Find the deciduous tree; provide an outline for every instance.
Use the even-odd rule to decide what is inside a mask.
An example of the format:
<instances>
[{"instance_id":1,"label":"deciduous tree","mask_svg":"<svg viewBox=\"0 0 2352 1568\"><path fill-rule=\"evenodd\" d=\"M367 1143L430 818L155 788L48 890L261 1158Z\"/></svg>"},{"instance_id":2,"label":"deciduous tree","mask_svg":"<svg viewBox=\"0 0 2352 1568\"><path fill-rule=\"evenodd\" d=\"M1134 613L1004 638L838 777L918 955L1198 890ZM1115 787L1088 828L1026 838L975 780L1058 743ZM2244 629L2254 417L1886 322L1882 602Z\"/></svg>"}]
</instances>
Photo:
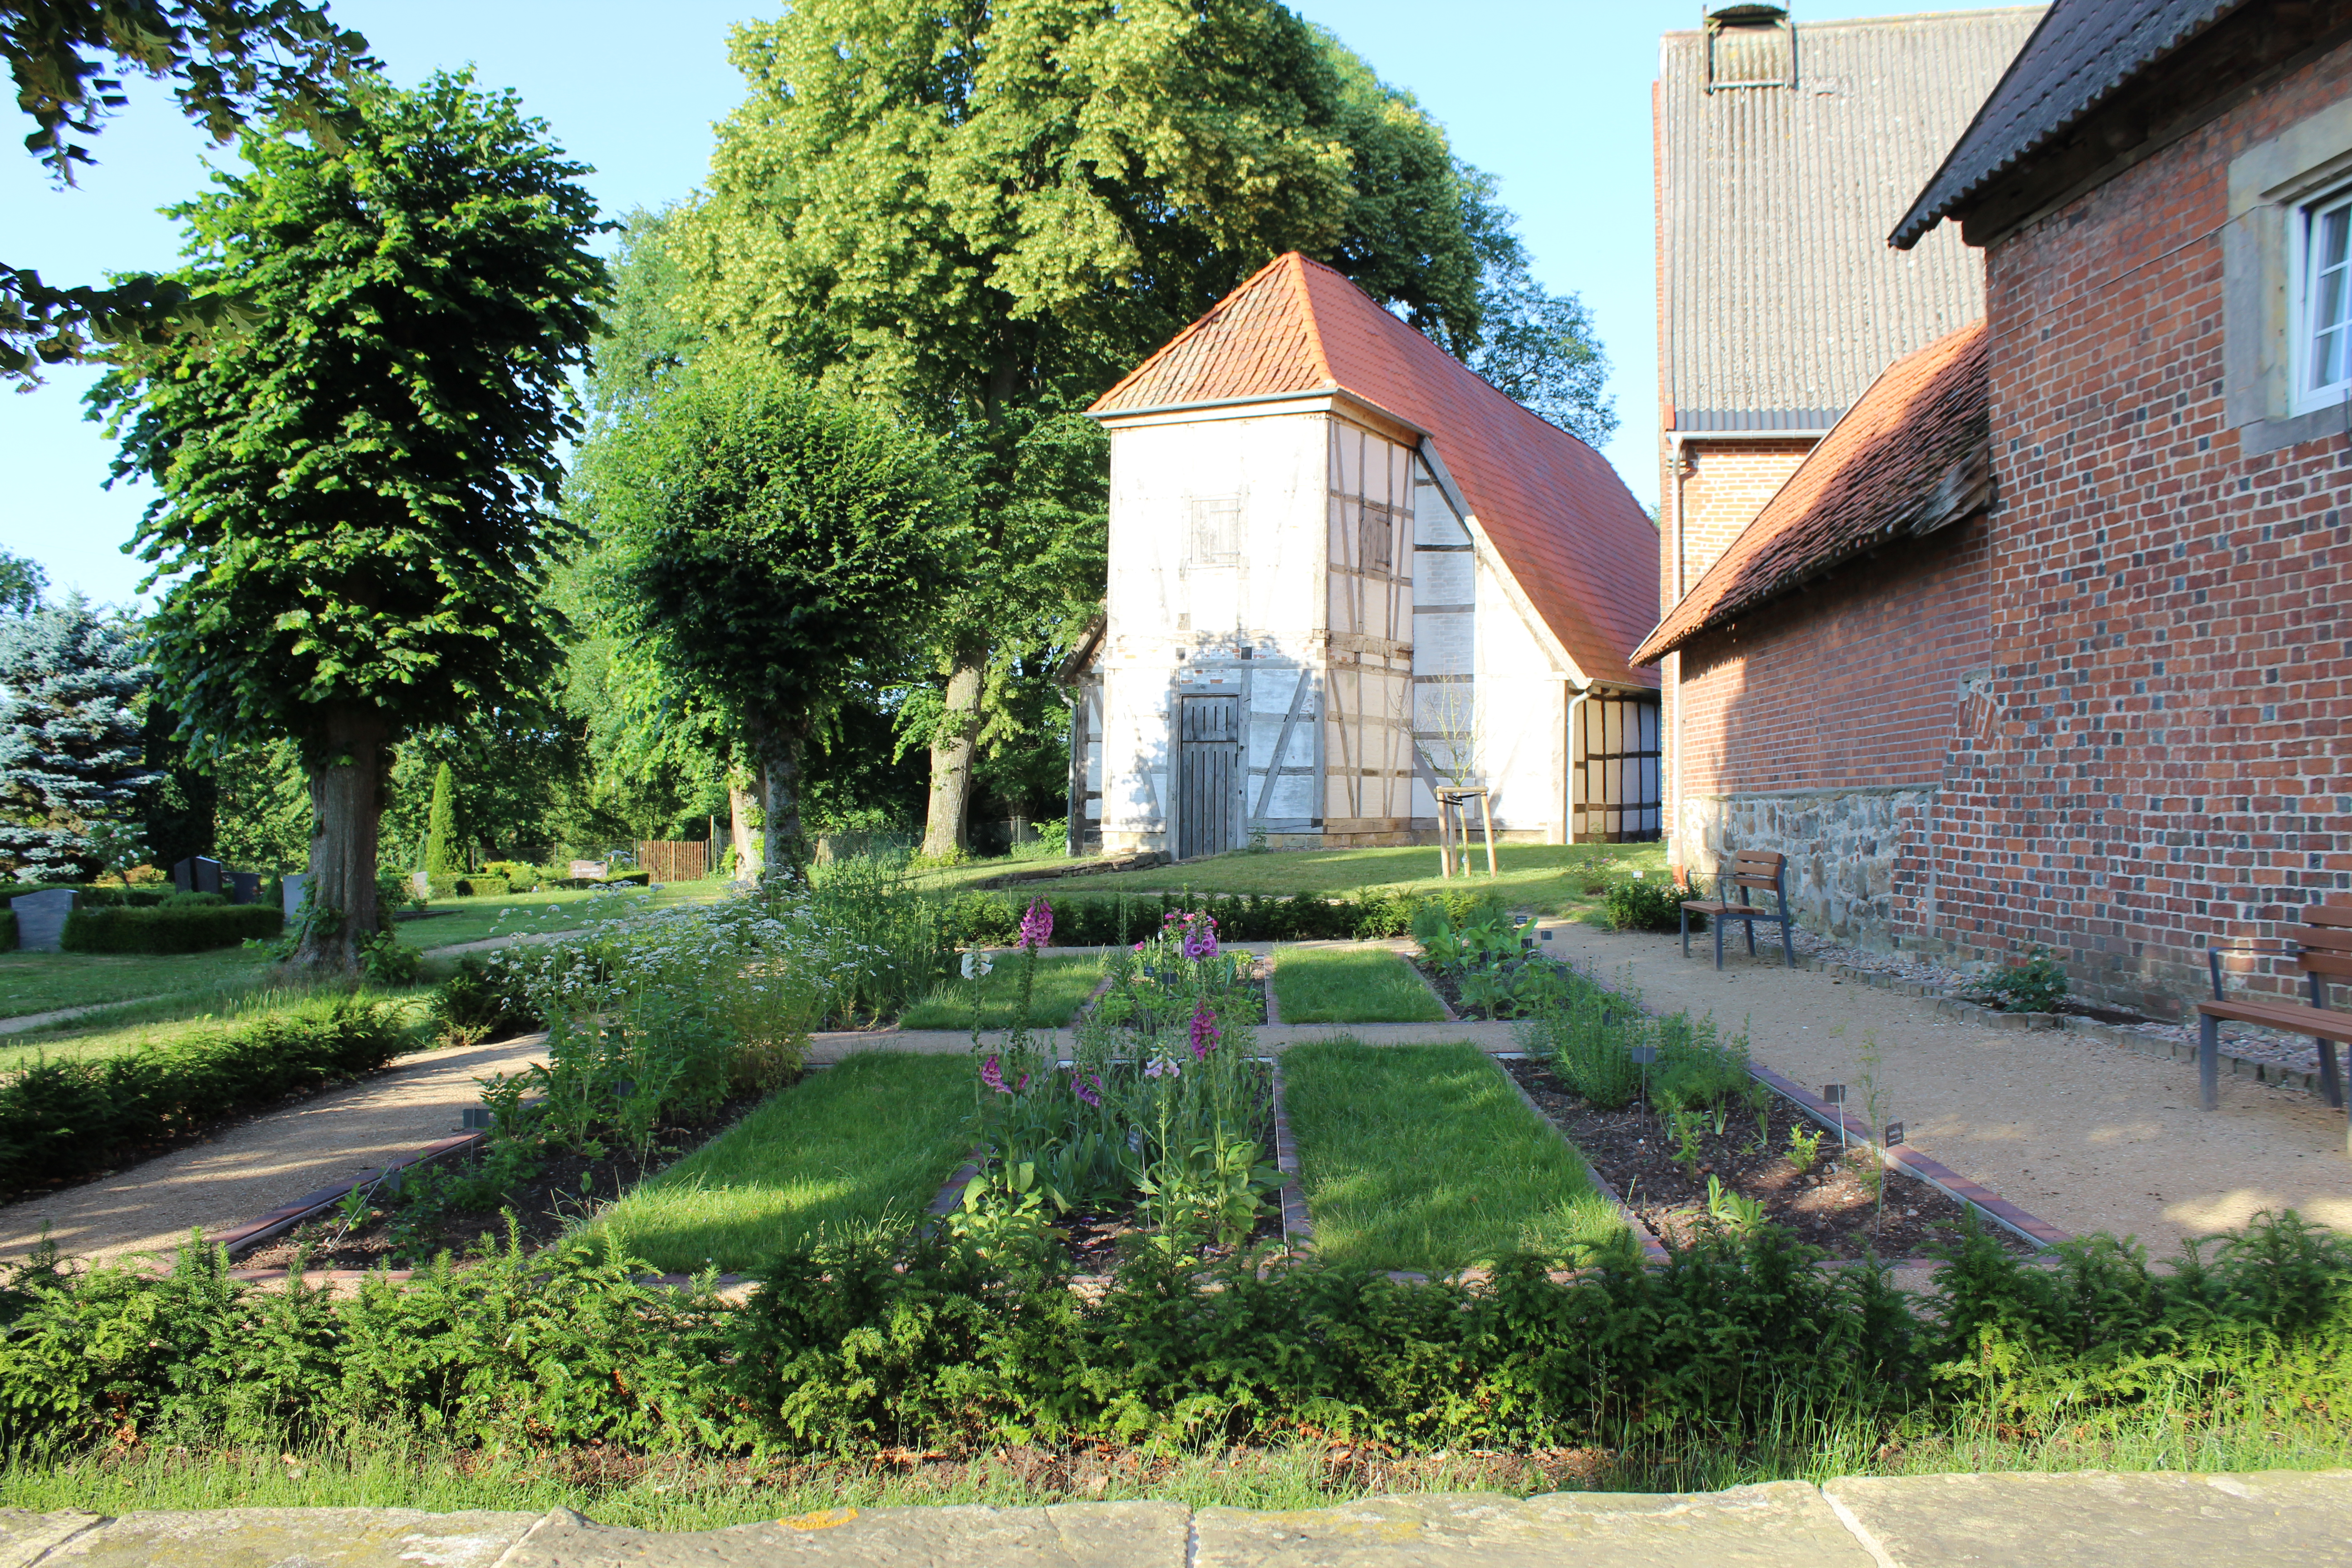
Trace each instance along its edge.
<instances>
[{"instance_id":1,"label":"deciduous tree","mask_svg":"<svg viewBox=\"0 0 2352 1568\"><path fill-rule=\"evenodd\" d=\"M374 879L388 748L415 730L450 724L537 686L557 663L556 618L541 604L560 480L559 444L577 430L566 373L583 359L606 277L586 245L599 226L580 174L511 94L477 91L467 76L441 75L414 90L373 93L340 148L281 134L247 138L250 174L215 175L214 190L180 208L194 258L180 279L198 297L237 296L257 317L257 329L208 345L173 344L111 374L93 395L124 439L117 472L150 475L161 490L135 541L169 590L152 623L156 667L191 731L223 747L291 736L310 775L313 921L296 961L350 969L379 926Z\"/></svg>"},{"instance_id":2,"label":"deciduous tree","mask_svg":"<svg viewBox=\"0 0 2352 1568\"><path fill-rule=\"evenodd\" d=\"M963 536L967 490L931 437L887 416L875 403L828 395L769 361L715 366L705 360L616 418L582 468L583 500L606 543L597 586L605 615L632 651L657 661L691 701L740 737L761 779L765 865L772 872L801 863L800 768L812 739L875 650L904 645L926 617Z\"/></svg>"}]
</instances>

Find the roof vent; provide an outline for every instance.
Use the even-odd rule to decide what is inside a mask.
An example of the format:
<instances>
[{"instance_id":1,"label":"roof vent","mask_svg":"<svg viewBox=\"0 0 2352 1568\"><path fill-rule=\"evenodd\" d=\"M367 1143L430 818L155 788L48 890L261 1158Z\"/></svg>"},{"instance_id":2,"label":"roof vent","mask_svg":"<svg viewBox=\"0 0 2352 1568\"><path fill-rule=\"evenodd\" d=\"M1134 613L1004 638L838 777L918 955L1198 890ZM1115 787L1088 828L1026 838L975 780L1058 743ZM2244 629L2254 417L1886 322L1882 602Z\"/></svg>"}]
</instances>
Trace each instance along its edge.
<instances>
[{"instance_id":1,"label":"roof vent","mask_svg":"<svg viewBox=\"0 0 2352 1568\"><path fill-rule=\"evenodd\" d=\"M1720 6L1703 16L1707 53L1706 92L1746 88L1795 88L1797 80L1794 30L1785 7L1772 4L1743 3Z\"/></svg>"}]
</instances>

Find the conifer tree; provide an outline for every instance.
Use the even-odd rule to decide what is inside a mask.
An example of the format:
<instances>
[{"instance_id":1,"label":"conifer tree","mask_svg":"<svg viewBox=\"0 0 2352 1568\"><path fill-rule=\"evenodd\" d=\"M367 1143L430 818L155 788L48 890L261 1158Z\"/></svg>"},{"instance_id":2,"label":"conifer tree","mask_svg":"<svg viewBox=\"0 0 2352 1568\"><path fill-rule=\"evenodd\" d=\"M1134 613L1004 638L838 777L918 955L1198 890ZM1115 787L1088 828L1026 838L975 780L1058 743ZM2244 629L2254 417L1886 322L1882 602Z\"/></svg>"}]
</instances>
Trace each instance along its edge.
<instances>
[{"instance_id":1,"label":"conifer tree","mask_svg":"<svg viewBox=\"0 0 2352 1568\"><path fill-rule=\"evenodd\" d=\"M0 621L0 853L20 879L81 880L136 858L140 792L160 777L144 768L142 702L149 674L139 655L138 627L128 616L91 605L78 593L62 604Z\"/></svg>"},{"instance_id":2,"label":"conifer tree","mask_svg":"<svg viewBox=\"0 0 2352 1568\"><path fill-rule=\"evenodd\" d=\"M427 823L424 869L432 877L455 875L460 868L457 848L454 810L454 774L448 763L440 763L435 774Z\"/></svg>"}]
</instances>

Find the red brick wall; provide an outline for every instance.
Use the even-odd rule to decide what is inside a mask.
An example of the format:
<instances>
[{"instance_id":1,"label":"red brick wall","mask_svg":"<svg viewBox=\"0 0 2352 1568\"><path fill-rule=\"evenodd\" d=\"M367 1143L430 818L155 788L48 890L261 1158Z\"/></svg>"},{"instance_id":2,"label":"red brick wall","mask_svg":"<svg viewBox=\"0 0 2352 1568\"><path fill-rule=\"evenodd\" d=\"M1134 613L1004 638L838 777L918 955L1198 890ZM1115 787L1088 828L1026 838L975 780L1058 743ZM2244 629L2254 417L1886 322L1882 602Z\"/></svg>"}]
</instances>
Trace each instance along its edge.
<instances>
[{"instance_id":1,"label":"red brick wall","mask_svg":"<svg viewBox=\"0 0 2352 1568\"><path fill-rule=\"evenodd\" d=\"M2289 928L2302 904L2352 890L2352 778L2347 777L2347 577L2352 454L2341 436L2249 458L2223 424L2221 230L2230 159L2352 91L2352 47L2347 46L1993 247L1987 259L1999 510L1992 519L1990 680L1974 716L1983 742L1954 767L1956 887L1947 884L1946 908L1968 907L1969 941L1988 952L2047 941L2065 956L2080 988L2129 1001L2194 994L2208 940L2273 936Z\"/></svg>"},{"instance_id":2,"label":"red brick wall","mask_svg":"<svg viewBox=\"0 0 2352 1568\"><path fill-rule=\"evenodd\" d=\"M1811 439L1709 442L1703 437L1686 437L1682 449L1694 468L1689 477L1679 481L1680 512L1667 519L1674 526L1662 528L1661 609L1669 607L1697 581L1792 474L1815 443ZM1675 484L1670 452L1665 478L1668 510L1673 510Z\"/></svg>"}]
</instances>

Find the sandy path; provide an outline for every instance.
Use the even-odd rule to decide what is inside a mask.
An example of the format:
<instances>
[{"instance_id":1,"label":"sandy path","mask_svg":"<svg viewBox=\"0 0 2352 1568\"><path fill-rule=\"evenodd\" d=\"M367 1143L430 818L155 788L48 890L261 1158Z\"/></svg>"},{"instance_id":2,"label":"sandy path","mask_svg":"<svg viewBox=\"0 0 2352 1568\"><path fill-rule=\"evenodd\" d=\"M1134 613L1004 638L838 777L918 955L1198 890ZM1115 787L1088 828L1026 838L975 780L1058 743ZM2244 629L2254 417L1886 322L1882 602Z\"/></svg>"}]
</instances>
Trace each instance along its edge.
<instances>
[{"instance_id":1,"label":"sandy path","mask_svg":"<svg viewBox=\"0 0 2352 1568\"><path fill-rule=\"evenodd\" d=\"M1675 937L1612 933L1549 920L1550 954L1594 965L1608 984L1638 986L1652 1009L1712 1013L1728 1031L1747 1021L1753 1059L1807 1085L1858 1081L1863 1044L1874 1037L1881 1051L1882 1120L1905 1120L1909 1143L2051 1223L2078 1234L2097 1230L2137 1235L2162 1257L2178 1238L2242 1224L2259 1209L2292 1206L2314 1221L2352 1232L2352 1161L2346 1158L2344 1117L2313 1095L2224 1076L2218 1112L2199 1110L2194 1062L2161 1060L2073 1034L1996 1032L1935 1014L1935 1003L1780 966L1777 953L1755 963L1727 951L1722 973L1712 969L1711 944L1696 939L1685 962Z\"/></svg>"},{"instance_id":2,"label":"sandy path","mask_svg":"<svg viewBox=\"0 0 2352 1568\"><path fill-rule=\"evenodd\" d=\"M253 1220L277 1206L405 1154L457 1131L462 1108L480 1101L476 1079L496 1072L517 1072L538 1057L544 1037L531 1036L484 1046L425 1053L365 1081L252 1119L211 1141L131 1166L111 1176L0 1207L0 1258L16 1261L37 1245L45 1223L64 1254L93 1259L139 1252L169 1253L194 1226L214 1233Z\"/></svg>"}]
</instances>

